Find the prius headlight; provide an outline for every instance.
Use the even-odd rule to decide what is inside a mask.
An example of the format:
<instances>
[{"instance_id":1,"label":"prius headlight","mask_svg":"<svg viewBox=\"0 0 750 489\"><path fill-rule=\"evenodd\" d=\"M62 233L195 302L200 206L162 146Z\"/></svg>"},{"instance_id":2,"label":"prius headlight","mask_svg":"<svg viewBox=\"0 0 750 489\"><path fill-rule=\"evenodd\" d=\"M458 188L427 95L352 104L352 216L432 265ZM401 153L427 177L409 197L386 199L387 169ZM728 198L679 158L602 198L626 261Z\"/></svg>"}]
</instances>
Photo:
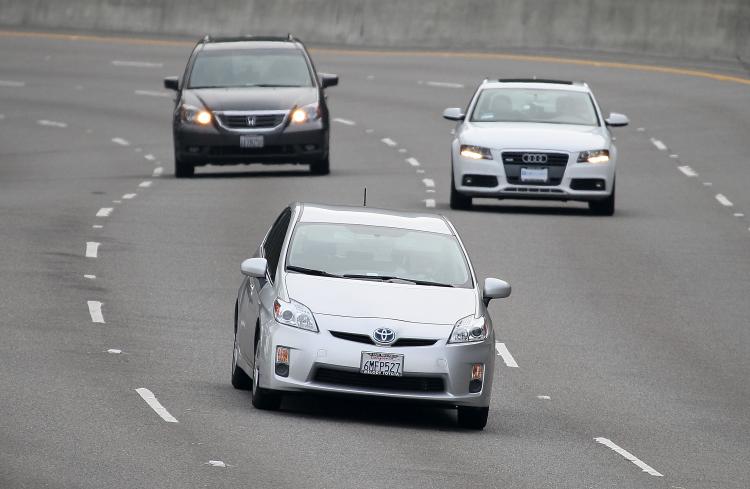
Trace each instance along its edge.
<instances>
[{"instance_id":1,"label":"prius headlight","mask_svg":"<svg viewBox=\"0 0 750 489\"><path fill-rule=\"evenodd\" d=\"M485 340L489 333L488 324L484 317L475 318L472 314L457 321L450 336L449 343L464 343L477 342Z\"/></svg>"},{"instance_id":2,"label":"prius headlight","mask_svg":"<svg viewBox=\"0 0 750 489\"><path fill-rule=\"evenodd\" d=\"M316 120L320 118L320 111L319 104L315 103L296 108L292 112L290 117L292 124L299 125L307 123Z\"/></svg>"},{"instance_id":3,"label":"prius headlight","mask_svg":"<svg viewBox=\"0 0 750 489\"><path fill-rule=\"evenodd\" d=\"M460 149L460 153L463 157L476 160L484 159L491 160L493 159L490 149L485 147L469 145L461 145Z\"/></svg>"},{"instance_id":4,"label":"prius headlight","mask_svg":"<svg viewBox=\"0 0 750 489\"><path fill-rule=\"evenodd\" d=\"M313 314L309 308L298 302L293 300L287 302L277 298L274 302L274 317L276 321L282 324L314 332L319 331Z\"/></svg>"},{"instance_id":5,"label":"prius headlight","mask_svg":"<svg viewBox=\"0 0 750 489\"><path fill-rule=\"evenodd\" d=\"M181 117L184 122L192 123L204 126L210 124L212 120L212 116L210 112L203 108L188 104L184 104L180 106Z\"/></svg>"},{"instance_id":6,"label":"prius headlight","mask_svg":"<svg viewBox=\"0 0 750 489\"><path fill-rule=\"evenodd\" d=\"M610 152L606 148L601 150L584 151L579 154L577 162L580 163L589 163L598 164L605 163L609 162L610 158Z\"/></svg>"}]
</instances>

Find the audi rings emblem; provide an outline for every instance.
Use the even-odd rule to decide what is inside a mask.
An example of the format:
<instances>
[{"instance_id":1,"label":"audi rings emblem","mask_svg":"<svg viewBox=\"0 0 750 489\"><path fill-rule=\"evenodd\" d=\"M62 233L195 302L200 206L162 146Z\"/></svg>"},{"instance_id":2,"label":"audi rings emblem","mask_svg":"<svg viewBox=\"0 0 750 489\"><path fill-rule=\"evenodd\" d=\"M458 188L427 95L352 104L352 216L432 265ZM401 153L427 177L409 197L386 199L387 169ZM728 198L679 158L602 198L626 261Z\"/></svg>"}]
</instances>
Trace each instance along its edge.
<instances>
[{"instance_id":1,"label":"audi rings emblem","mask_svg":"<svg viewBox=\"0 0 750 489\"><path fill-rule=\"evenodd\" d=\"M548 162L548 157L546 154L530 153L526 153L522 155L522 161L525 163L544 164Z\"/></svg>"},{"instance_id":2,"label":"audi rings emblem","mask_svg":"<svg viewBox=\"0 0 750 489\"><path fill-rule=\"evenodd\" d=\"M256 116L248 116L247 118L247 122L248 126L253 127L257 126L256 125Z\"/></svg>"},{"instance_id":3,"label":"audi rings emblem","mask_svg":"<svg viewBox=\"0 0 750 489\"><path fill-rule=\"evenodd\" d=\"M393 343L396 337L395 333L392 329L388 328L381 328L377 328L373 333L372 336L375 342L382 345L388 345Z\"/></svg>"}]
</instances>

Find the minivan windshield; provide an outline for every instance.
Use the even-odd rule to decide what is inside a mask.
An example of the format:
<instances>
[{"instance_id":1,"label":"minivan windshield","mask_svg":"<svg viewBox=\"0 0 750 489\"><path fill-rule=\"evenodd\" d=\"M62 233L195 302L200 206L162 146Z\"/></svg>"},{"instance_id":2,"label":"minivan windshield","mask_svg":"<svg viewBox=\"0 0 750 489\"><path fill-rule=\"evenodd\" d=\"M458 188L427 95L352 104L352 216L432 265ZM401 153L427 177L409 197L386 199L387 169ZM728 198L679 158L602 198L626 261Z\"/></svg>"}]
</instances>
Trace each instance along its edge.
<instances>
[{"instance_id":1,"label":"minivan windshield","mask_svg":"<svg viewBox=\"0 0 750 489\"><path fill-rule=\"evenodd\" d=\"M301 51L294 49L263 49L241 50L207 50L200 52L195 59L190 76L188 88L221 88L259 86L284 87L309 87L313 85L307 61Z\"/></svg>"},{"instance_id":2,"label":"minivan windshield","mask_svg":"<svg viewBox=\"0 0 750 489\"><path fill-rule=\"evenodd\" d=\"M481 92L470 119L474 122L524 122L569 124L598 126L599 122L593 102L588 93L566 90L519 88L488 88Z\"/></svg>"},{"instance_id":3,"label":"minivan windshield","mask_svg":"<svg viewBox=\"0 0 750 489\"><path fill-rule=\"evenodd\" d=\"M464 253L456 237L450 235L406 229L354 224L324 223L299 223L292 237L286 263L287 271L310 274L368 280L376 280L469 288L474 286Z\"/></svg>"}]
</instances>

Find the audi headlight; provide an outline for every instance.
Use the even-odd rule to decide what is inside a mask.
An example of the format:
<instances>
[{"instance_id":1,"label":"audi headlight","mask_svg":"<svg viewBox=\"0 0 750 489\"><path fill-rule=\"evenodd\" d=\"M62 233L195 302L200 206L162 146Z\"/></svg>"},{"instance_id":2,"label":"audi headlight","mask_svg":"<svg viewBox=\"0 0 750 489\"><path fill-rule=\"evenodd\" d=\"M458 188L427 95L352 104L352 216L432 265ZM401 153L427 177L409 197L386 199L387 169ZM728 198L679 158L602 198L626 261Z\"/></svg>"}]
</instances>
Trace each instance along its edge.
<instances>
[{"instance_id":1,"label":"audi headlight","mask_svg":"<svg viewBox=\"0 0 750 489\"><path fill-rule=\"evenodd\" d=\"M477 342L485 340L489 333L487 322L484 317L475 318L472 314L457 321L450 336L449 343L464 343Z\"/></svg>"},{"instance_id":2,"label":"audi headlight","mask_svg":"<svg viewBox=\"0 0 750 489\"><path fill-rule=\"evenodd\" d=\"M604 149L600 150L584 151L579 154L577 162L580 163L595 163L593 164L607 163L609 160L609 150Z\"/></svg>"},{"instance_id":3,"label":"audi headlight","mask_svg":"<svg viewBox=\"0 0 750 489\"><path fill-rule=\"evenodd\" d=\"M490 149L484 147L469 145L461 145L460 150L461 156L471 159L477 160L482 159L492 160L493 158Z\"/></svg>"},{"instance_id":4,"label":"audi headlight","mask_svg":"<svg viewBox=\"0 0 750 489\"><path fill-rule=\"evenodd\" d=\"M279 299L274 300L274 317L276 321L282 324L314 332L319 331L313 315L309 308L298 302L293 300L286 302Z\"/></svg>"},{"instance_id":5,"label":"audi headlight","mask_svg":"<svg viewBox=\"0 0 750 489\"><path fill-rule=\"evenodd\" d=\"M183 104L180 109L182 121L200 125L206 125L210 124L212 120L212 116L210 112L202 108L187 104Z\"/></svg>"},{"instance_id":6,"label":"audi headlight","mask_svg":"<svg viewBox=\"0 0 750 489\"><path fill-rule=\"evenodd\" d=\"M290 119L293 124L298 125L304 124L318 119L320 118L320 111L319 104L314 103L308 105L296 108L292 111Z\"/></svg>"}]
</instances>

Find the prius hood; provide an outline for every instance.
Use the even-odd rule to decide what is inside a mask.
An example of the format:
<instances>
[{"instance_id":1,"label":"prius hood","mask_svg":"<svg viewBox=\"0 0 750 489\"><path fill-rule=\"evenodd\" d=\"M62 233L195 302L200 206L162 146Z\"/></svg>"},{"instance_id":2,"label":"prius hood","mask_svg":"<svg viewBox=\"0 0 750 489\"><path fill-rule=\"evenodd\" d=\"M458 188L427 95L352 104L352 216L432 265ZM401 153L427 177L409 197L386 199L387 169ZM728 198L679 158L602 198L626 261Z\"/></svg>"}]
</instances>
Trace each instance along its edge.
<instances>
[{"instance_id":1,"label":"prius hood","mask_svg":"<svg viewBox=\"0 0 750 489\"><path fill-rule=\"evenodd\" d=\"M390 319L416 323L421 323L453 325L458 319L475 313L477 300L474 289L425 286L364 280L312 276L288 272L285 277L287 291L290 298L307 306L313 313L349 317Z\"/></svg>"},{"instance_id":2,"label":"prius hood","mask_svg":"<svg viewBox=\"0 0 750 489\"><path fill-rule=\"evenodd\" d=\"M465 125L459 136L460 143L488 147L493 149L546 150L554 150L572 152L597 149L608 149L610 145L610 139L606 130L601 127L561 124L527 123L470 122Z\"/></svg>"},{"instance_id":3,"label":"prius hood","mask_svg":"<svg viewBox=\"0 0 750 489\"><path fill-rule=\"evenodd\" d=\"M208 110L215 111L290 110L296 106L302 106L318 102L318 91L316 87L243 87L241 88L217 88L189 89L182 95L188 104L191 98L195 98Z\"/></svg>"}]
</instances>

